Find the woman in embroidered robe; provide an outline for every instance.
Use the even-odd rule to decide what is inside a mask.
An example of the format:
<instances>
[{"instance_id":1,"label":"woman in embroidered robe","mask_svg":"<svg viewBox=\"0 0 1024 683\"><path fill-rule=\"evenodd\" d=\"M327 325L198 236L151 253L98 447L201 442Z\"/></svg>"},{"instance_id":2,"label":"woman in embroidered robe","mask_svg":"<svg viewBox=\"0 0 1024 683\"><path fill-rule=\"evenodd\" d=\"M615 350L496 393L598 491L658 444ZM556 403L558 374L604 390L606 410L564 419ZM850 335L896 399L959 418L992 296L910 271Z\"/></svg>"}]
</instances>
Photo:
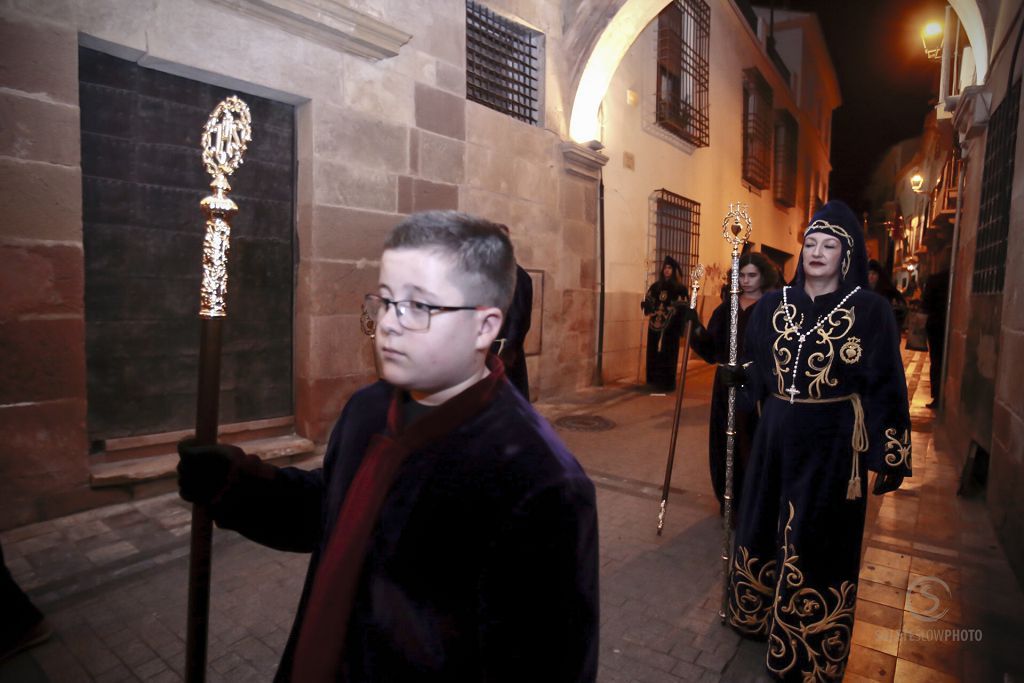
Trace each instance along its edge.
<instances>
[{"instance_id":1,"label":"woman in embroidered robe","mask_svg":"<svg viewBox=\"0 0 1024 683\"><path fill-rule=\"evenodd\" d=\"M867 259L859 222L847 205L832 200L817 213L806 232L794 284L762 297L747 327L744 360L748 367L727 379L730 384L743 384L741 402L760 401L762 411L745 480L729 581L728 621L740 634L768 638L767 672L782 680L822 681L841 680L850 650L866 504L867 470L877 473L873 493L894 491L911 471L909 410L896 324L889 302L867 288Z\"/></svg>"},{"instance_id":2,"label":"woman in embroidered robe","mask_svg":"<svg viewBox=\"0 0 1024 683\"><path fill-rule=\"evenodd\" d=\"M670 256L665 256L659 280L650 286L642 303L643 312L649 316L646 358L646 382L657 391L670 392L675 390L676 370L683 316L680 311L687 303L686 290L683 284L678 262Z\"/></svg>"},{"instance_id":3,"label":"woman in embroidered robe","mask_svg":"<svg viewBox=\"0 0 1024 683\"><path fill-rule=\"evenodd\" d=\"M774 265L761 253L749 252L741 257L739 263L739 309L737 313L738 331L738 353L742 355L745 329L757 303L765 293L777 287L777 271ZM719 373L715 375L711 404L708 451L710 475L714 492L720 504L720 515L723 510L725 482L726 427L728 406L727 389ZM724 294L722 303L713 312L706 328L702 325L696 325L691 337L691 348L708 363L727 364L729 359L729 347L731 294ZM737 446L734 471L734 501L740 500L743 474L748 459L753 436L757 425L757 412L743 410L736 413Z\"/></svg>"}]
</instances>

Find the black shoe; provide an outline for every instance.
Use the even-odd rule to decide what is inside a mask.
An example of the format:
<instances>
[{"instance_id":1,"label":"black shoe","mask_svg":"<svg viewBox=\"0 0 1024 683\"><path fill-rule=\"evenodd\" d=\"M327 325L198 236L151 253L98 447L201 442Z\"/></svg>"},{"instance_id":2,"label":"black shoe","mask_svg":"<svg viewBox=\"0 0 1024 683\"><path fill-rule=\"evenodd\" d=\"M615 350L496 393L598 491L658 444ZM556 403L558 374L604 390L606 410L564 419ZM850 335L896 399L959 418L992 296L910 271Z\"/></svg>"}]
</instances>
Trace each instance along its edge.
<instances>
[{"instance_id":1,"label":"black shoe","mask_svg":"<svg viewBox=\"0 0 1024 683\"><path fill-rule=\"evenodd\" d=\"M938 400L934 399L932 401L928 403L925 407L933 410L937 409L938 405Z\"/></svg>"}]
</instances>

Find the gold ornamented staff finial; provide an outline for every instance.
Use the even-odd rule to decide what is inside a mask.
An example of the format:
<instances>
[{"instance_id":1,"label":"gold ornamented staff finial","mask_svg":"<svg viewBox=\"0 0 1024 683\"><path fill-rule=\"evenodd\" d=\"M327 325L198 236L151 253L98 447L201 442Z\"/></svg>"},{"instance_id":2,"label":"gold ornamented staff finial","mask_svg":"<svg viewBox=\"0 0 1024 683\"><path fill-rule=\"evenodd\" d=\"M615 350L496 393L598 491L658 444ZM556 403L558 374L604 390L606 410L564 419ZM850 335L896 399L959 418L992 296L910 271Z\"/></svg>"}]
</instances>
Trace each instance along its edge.
<instances>
[{"instance_id":1,"label":"gold ornamented staff finial","mask_svg":"<svg viewBox=\"0 0 1024 683\"><path fill-rule=\"evenodd\" d=\"M690 302L691 308L695 308L695 301L698 292L702 286L705 274L705 269L703 264L698 263L691 271L690 275L691 303Z\"/></svg>"},{"instance_id":2,"label":"gold ornamented staff finial","mask_svg":"<svg viewBox=\"0 0 1024 683\"><path fill-rule=\"evenodd\" d=\"M748 205L740 203L730 203L729 211L723 220L723 236L737 251L744 243L748 241L752 230L752 222L748 210Z\"/></svg>"},{"instance_id":3,"label":"gold ornamented staff finial","mask_svg":"<svg viewBox=\"0 0 1024 683\"><path fill-rule=\"evenodd\" d=\"M203 248L203 270L200 312L202 318L226 317L227 254L230 244L230 218L239 208L227 195L231 188L227 179L243 162L243 156L251 139L251 118L248 106L235 95L220 102L211 114L204 128L201 143L203 151L202 158L207 171L212 177L211 186L215 192L202 200L201 207L206 215L206 231Z\"/></svg>"}]
</instances>

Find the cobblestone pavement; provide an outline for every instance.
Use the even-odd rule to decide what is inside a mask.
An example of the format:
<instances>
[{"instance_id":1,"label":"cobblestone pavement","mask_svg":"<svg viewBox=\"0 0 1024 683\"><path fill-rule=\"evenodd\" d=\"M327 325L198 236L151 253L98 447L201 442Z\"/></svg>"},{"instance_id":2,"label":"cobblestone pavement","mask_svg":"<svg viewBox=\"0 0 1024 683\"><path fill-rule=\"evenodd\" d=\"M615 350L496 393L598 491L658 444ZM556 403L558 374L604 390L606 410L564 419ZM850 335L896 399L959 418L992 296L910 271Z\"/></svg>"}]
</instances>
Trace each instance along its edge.
<instances>
[{"instance_id":1,"label":"cobblestone pavement","mask_svg":"<svg viewBox=\"0 0 1024 683\"><path fill-rule=\"evenodd\" d=\"M711 370L696 364L689 376L664 535L655 533L674 397L650 395L637 387L617 386L587 390L561 401L537 406L552 422L566 416L599 415L616 424L610 431L593 432L558 429L597 484L600 523L602 623L599 682L762 681L765 644L741 639L720 623L717 614L721 598L721 523L708 481L706 447ZM927 364L922 354L908 354L908 378L914 401L915 476L898 494L871 499L853 650L846 681L1024 681L1016 655L1024 628L1024 598L995 540L982 502L955 497L960 464L936 444L927 409ZM108 507L0 533L11 572L47 616L55 631L53 639L0 665L0 683L48 681L179 681L183 670L189 507L172 494L134 503ZM284 644L302 584L307 557L265 549L230 532L215 531L209 661L210 681L270 680ZM948 590L939 596L948 612L938 622L921 621L928 586L921 579L941 578ZM954 641L950 633L966 629L983 633L981 642Z\"/></svg>"}]
</instances>

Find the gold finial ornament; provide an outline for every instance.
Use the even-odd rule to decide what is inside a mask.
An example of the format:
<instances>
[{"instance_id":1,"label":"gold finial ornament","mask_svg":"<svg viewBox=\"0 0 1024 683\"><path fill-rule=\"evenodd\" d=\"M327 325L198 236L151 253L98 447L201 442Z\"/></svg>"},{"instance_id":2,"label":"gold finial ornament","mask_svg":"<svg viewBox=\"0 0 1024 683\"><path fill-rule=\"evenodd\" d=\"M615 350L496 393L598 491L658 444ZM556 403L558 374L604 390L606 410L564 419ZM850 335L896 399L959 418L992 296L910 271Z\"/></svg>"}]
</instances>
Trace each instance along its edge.
<instances>
[{"instance_id":1,"label":"gold finial ornament","mask_svg":"<svg viewBox=\"0 0 1024 683\"><path fill-rule=\"evenodd\" d=\"M236 96L232 95L218 104L211 114L205 126L201 141L203 152L203 161L207 171L212 176L222 175L229 176L243 163L243 156L251 139L251 116L248 106Z\"/></svg>"},{"instance_id":2,"label":"gold finial ornament","mask_svg":"<svg viewBox=\"0 0 1024 683\"><path fill-rule=\"evenodd\" d=\"M231 188L227 179L243 162L243 156L251 139L251 116L248 106L236 96L231 96L219 103L210 116L204 128L201 142L203 162L207 171L212 177L213 194L202 200L201 207L206 215L206 231L203 248L203 276L201 286L200 316L204 318L226 317L227 255L230 244L230 219L239 208L227 195Z\"/></svg>"},{"instance_id":3,"label":"gold finial ornament","mask_svg":"<svg viewBox=\"0 0 1024 683\"><path fill-rule=\"evenodd\" d=\"M740 203L730 203L729 211L723 221L723 236L733 247L737 251L744 243L748 241L752 230L752 224L747 205Z\"/></svg>"},{"instance_id":4,"label":"gold finial ornament","mask_svg":"<svg viewBox=\"0 0 1024 683\"><path fill-rule=\"evenodd\" d=\"M691 300L691 307L695 306L695 301L698 291L702 286L705 275L705 269L703 264L698 263L691 271L690 276Z\"/></svg>"}]
</instances>

